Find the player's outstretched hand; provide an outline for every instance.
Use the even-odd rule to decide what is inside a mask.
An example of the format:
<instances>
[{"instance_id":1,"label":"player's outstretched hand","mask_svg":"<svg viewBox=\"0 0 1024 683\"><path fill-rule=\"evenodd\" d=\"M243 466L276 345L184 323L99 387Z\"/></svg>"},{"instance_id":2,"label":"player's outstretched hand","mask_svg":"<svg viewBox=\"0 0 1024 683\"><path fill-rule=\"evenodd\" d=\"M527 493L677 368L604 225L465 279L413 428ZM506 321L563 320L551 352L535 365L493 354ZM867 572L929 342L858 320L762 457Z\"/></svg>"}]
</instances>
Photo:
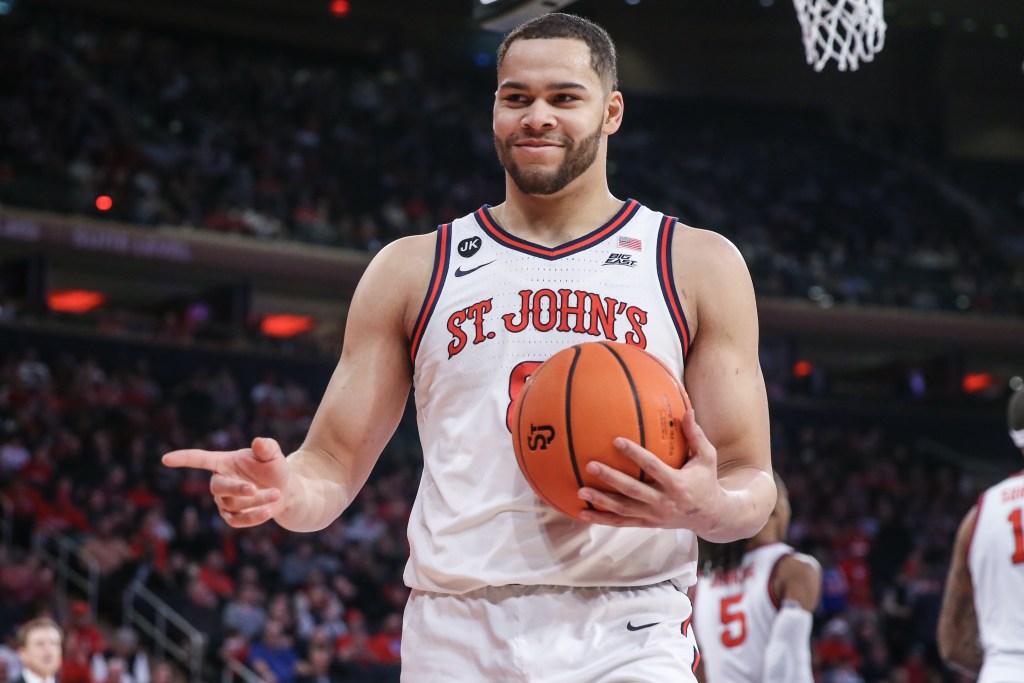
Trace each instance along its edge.
<instances>
[{"instance_id":1,"label":"player's outstretched hand","mask_svg":"<svg viewBox=\"0 0 1024 683\"><path fill-rule=\"evenodd\" d=\"M210 489L222 517L230 526L238 528L255 526L267 521L283 511L285 503L283 495L289 474L287 462L278 443L271 438L255 438L251 448L223 452L194 449L177 450L166 454L161 458L164 465L170 467L187 467L207 470L213 473L210 482Z\"/></svg>"},{"instance_id":2,"label":"player's outstretched hand","mask_svg":"<svg viewBox=\"0 0 1024 683\"><path fill-rule=\"evenodd\" d=\"M681 423L689 445L690 456L682 468L676 469L663 462L659 457L630 440L620 437L615 440L615 446L621 453L640 466L647 473L644 481L597 462L587 463L588 472L601 480L611 491L602 491L592 487L580 488L579 497L593 504L597 510L581 512L581 519L590 522L610 525L667 528L688 528L698 532L714 524L724 493L718 481L717 452L696 421L694 410L689 409Z\"/></svg>"}]
</instances>

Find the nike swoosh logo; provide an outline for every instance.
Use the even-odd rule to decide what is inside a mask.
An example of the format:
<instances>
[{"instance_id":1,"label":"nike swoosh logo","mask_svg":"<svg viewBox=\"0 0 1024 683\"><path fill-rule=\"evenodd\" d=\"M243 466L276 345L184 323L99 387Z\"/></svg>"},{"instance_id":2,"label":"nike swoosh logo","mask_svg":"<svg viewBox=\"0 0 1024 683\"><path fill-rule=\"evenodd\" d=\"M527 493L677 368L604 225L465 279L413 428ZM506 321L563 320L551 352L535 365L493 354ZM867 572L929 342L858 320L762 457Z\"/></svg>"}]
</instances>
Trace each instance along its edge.
<instances>
[{"instance_id":1,"label":"nike swoosh logo","mask_svg":"<svg viewBox=\"0 0 1024 683\"><path fill-rule=\"evenodd\" d=\"M662 622L654 622L635 626L630 622L628 622L626 627L628 631L636 631L652 627L657 625Z\"/></svg>"},{"instance_id":2,"label":"nike swoosh logo","mask_svg":"<svg viewBox=\"0 0 1024 683\"><path fill-rule=\"evenodd\" d=\"M461 267L457 268L454 274L457 277L461 277L469 274L494 262L493 260L490 262L488 262L469 269L462 269Z\"/></svg>"}]
</instances>

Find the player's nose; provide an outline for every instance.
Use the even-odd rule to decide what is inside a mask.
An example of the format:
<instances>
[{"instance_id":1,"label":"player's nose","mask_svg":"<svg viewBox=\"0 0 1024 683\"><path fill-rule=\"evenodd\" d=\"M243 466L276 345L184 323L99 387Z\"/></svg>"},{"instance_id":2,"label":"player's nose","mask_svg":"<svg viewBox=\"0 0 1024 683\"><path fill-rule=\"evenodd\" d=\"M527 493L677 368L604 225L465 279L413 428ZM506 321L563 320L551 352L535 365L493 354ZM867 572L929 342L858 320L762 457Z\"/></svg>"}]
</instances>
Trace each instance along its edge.
<instances>
[{"instance_id":1,"label":"player's nose","mask_svg":"<svg viewBox=\"0 0 1024 683\"><path fill-rule=\"evenodd\" d=\"M537 130L554 128L556 122L551 107L545 102L542 99L538 98L523 110L521 123L524 128Z\"/></svg>"}]
</instances>

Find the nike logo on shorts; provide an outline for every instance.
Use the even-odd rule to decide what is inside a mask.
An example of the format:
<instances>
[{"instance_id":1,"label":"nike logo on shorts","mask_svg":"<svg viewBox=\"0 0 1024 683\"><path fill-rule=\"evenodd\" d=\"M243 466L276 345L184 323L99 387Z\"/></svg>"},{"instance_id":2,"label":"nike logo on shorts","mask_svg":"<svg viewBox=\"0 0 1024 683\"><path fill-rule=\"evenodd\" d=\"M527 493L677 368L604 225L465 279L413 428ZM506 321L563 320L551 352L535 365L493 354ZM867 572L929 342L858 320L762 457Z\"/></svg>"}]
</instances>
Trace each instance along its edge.
<instances>
[{"instance_id":1,"label":"nike logo on shorts","mask_svg":"<svg viewBox=\"0 0 1024 683\"><path fill-rule=\"evenodd\" d=\"M626 627L628 631L636 631L652 627L657 625L661 622L655 622L634 626L631 622L627 622L627 626Z\"/></svg>"},{"instance_id":2,"label":"nike logo on shorts","mask_svg":"<svg viewBox=\"0 0 1024 683\"><path fill-rule=\"evenodd\" d=\"M457 277L461 277L469 274L494 262L493 259L492 261L465 270L460 267L455 270L454 275Z\"/></svg>"}]
</instances>

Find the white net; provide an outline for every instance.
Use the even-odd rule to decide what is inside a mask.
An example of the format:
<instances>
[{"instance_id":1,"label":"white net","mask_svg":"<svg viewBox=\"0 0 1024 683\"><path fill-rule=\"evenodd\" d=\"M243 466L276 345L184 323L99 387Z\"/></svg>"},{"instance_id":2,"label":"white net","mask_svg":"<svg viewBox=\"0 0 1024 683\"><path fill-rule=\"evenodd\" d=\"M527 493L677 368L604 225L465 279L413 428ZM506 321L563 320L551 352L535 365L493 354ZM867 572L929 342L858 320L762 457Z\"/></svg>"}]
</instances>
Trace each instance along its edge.
<instances>
[{"instance_id":1,"label":"white net","mask_svg":"<svg viewBox=\"0 0 1024 683\"><path fill-rule=\"evenodd\" d=\"M835 60L838 70L856 70L862 61L869 62L883 48L886 28L883 11L883 0L793 0L801 26L807 61L816 71L822 71L829 60Z\"/></svg>"}]
</instances>

